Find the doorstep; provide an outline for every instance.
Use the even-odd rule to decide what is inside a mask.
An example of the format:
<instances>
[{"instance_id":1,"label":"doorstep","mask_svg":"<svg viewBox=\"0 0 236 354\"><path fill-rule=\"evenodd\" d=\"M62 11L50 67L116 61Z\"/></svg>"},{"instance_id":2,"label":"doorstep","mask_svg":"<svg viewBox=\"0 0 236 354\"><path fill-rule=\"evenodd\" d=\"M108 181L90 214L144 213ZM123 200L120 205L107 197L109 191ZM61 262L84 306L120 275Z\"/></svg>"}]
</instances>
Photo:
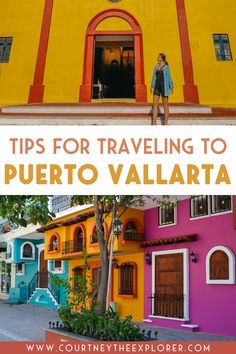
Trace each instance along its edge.
<instances>
[{"instance_id":1,"label":"doorstep","mask_svg":"<svg viewBox=\"0 0 236 354\"><path fill-rule=\"evenodd\" d=\"M184 330L192 332L195 332L199 330L199 326L195 324L189 324L183 323L185 324L181 324L181 326Z\"/></svg>"}]
</instances>

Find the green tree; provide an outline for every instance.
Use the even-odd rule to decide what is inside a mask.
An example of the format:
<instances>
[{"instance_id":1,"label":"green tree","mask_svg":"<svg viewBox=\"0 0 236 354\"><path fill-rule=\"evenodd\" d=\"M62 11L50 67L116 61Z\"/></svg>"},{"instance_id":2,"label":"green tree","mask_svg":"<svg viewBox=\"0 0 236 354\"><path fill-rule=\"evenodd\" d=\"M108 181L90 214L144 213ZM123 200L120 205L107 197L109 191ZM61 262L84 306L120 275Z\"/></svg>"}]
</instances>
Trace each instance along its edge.
<instances>
[{"instance_id":1,"label":"green tree","mask_svg":"<svg viewBox=\"0 0 236 354\"><path fill-rule=\"evenodd\" d=\"M129 207L140 206L145 204L144 198L149 198L158 205L163 204L170 203L168 196L159 197L155 197L112 195L100 195L87 196L73 196L72 201L72 205L93 205L95 214L96 226L100 251L100 280L96 292L96 296L93 296L93 300L100 304L97 307L97 312L102 313L105 309L108 280L109 264L109 246L111 242L112 230L112 222L109 228L108 233L104 236L102 226L109 215L112 215L113 219L117 217L120 218ZM28 217L33 224L45 224L56 216L49 210L49 196L0 196L0 216L7 218L11 222L23 226L27 226L27 219Z\"/></svg>"}]
</instances>

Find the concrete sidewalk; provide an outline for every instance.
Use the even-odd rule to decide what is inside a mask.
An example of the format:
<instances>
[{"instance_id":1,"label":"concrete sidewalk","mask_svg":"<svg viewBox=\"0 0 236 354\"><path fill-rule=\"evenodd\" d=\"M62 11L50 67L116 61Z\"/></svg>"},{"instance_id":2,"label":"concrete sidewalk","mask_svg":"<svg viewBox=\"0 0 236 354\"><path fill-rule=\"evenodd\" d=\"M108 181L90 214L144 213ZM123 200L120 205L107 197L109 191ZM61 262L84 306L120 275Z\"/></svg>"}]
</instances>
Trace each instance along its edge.
<instances>
[{"instance_id":1,"label":"concrete sidewalk","mask_svg":"<svg viewBox=\"0 0 236 354\"><path fill-rule=\"evenodd\" d=\"M0 301L0 341L44 341L44 329L48 327L49 321L55 322L60 320L57 311L43 307L35 306L29 304L15 305L11 305L4 301ZM192 341L199 342L203 341L207 342L214 341L236 341L236 337L229 337L210 334L199 332L185 332L185 331L169 329L139 324L141 328L152 331L153 335L156 330L158 331L158 341L176 342L185 341Z\"/></svg>"},{"instance_id":2,"label":"concrete sidewalk","mask_svg":"<svg viewBox=\"0 0 236 354\"><path fill-rule=\"evenodd\" d=\"M152 326L140 323L137 323L141 328L147 330L145 331L151 330L152 332L152 337L155 337L154 332L158 330L158 341L177 342L204 342L229 341L236 342L236 337L232 337L213 334L202 332L191 332L180 330L165 328Z\"/></svg>"}]
</instances>

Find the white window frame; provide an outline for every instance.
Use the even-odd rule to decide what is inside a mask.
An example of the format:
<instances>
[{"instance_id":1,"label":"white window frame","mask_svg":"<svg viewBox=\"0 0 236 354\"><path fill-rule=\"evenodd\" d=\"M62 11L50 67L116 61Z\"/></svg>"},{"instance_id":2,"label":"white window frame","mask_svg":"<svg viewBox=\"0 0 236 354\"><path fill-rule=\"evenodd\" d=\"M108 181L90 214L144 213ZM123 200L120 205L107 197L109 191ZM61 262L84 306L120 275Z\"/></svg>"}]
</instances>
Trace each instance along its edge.
<instances>
[{"instance_id":1,"label":"white window frame","mask_svg":"<svg viewBox=\"0 0 236 354\"><path fill-rule=\"evenodd\" d=\"M51 264L51 273L54 274L64 274L65 272L65 262L62 260L53 260ZM61 261L61 268L55 268L55 261Z\"/></svg>"},{"instance_id":2,"label":"white window frame","mask_svg":"<svg viewBox=\"0 0 236 354\"><path fill-rule=\"evenodd\" d=\"M232 209L233 205L233 199L231 195L231 209L226 211L216 212L218 213L212 213L211 210L211 206L212 206L216 207L215 206L213 202L213 197L216 197L220 195L214 195L210 196L210 212L211 216L220 215L224 214L231 213L233 208Z\"/></svg>"},{"instance_id":3,"label":"white window frame","mask_svg":"<svg viewBox=\"0 0 236 354\"><path fill-rule=\"evenodd\" d=\"M174 222L169 224L163 224L162 226L161 222L162 222L161 218L161 214L160 209L166 206L159 206L158 209L158 228L161 228L173 226L177 224L177 205L175 205L173 209L174 209Z\"/></svg>"},{"instance_id":4,"label":"white window frame","mask_svg":"<svg viewBox=\"0 0 236 354\"><path fill-rule=\"evenodd\" d=\"M235 284L235 257L233 252L228 247L222 246L216 246L209 251L206 258L206 283L209 284ZM229 279L220 279L216 280L214 279L210 279L210 258L213 253L218 250L225 252L227 254L229 261Z\"/></svg>"},{"instance_id":5,"label":"white window frame","mask_svg":"<svg viewBox=\"0 0 236 354\"><path fill-rule=\"evenodd\" d=\"M14 250L13 242L9 242L7 243L6 256L6 260L5 258L6 263L12 262L14 257L13 258ZM7 254L9 254L9 247L11 247L11 257L9 258L7 258Z\"/></svg>"},{"instance_id":6,"label":"white window frame","mask_svg":"<svg viewBox=\"0 0 236 354\"><path fill-rule=\"evenodd\" d=\"M16 273L14 273L18 276L24 276L25 274L25 263L21 262L20 263L22 263L22 272L18 272L17 270L17 266L19 263L16 263Z\"/></svg>"},{"instance_id":7,"label":"white window frame","mask_svg":"<svg viewBox=\"0 0 236 354\"><path fill-rule=\"evenodd\" d=\"M35 246L32 242L28 241L24 242L21 246L20 251L20 259L31 260L35 260ZM27 244L31 245L32 249L32 257L23 257L23 252L24 246Z\"/></svg>"},{"instance_id":8,"label":"white window frame","mask_svg":"<svg viewBox=\"0 0 236 354\"><path fill-rule=\"evenodd\" d=\"M190 206L190 220L196 220L204 218L215 217L221 215L232 213L233 207L233 199L231 195L231 210L227 211L223 211L218 213L211 213L211 209L212 197L216 195L207 195L208 205L208 211L207 215L194 217L191 217L191 212L192 204L193 200L190 198L191 205Z\"/></svg>"},{"instance_id":9,"label":"white window frame","mask_svg":"<svg viewBox=\"0 0 236 354\"><path fill-rule=\"evenodd\" d=\"M189 250L187 249L177 249L175 250L169 250L152 252L152 294L156 293L155 292L155 257L159 255L171 254L175 254L182 253L183 255L183 285L184 307L184 314L183 318L177 318L161 316L152 315L154 312L154 300L153 298L152 305L152 314L148 316L151 318L157 318L169 320L180 321L188 321L189 319Z\"/></svg>"}]
</instances>

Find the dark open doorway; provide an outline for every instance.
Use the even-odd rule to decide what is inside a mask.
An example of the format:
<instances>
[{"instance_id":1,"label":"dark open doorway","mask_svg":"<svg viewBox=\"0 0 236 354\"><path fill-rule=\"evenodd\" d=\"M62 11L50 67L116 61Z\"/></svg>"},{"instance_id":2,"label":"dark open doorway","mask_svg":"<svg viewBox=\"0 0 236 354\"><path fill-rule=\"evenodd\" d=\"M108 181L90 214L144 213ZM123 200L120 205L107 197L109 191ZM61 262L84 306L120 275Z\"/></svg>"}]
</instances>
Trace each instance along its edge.
<instances>
[{"instance_id":1,"label":"dark open doorway","mask_svg":"<svg viewBox=\"0 0 236 354\"><path fill-rule=\"evenodd\" d=\"M93 99L135 99L135 67L134 44L133 36L96 36L95 41L94 75L93 86Z\"/></svg>"}]
</instances>

